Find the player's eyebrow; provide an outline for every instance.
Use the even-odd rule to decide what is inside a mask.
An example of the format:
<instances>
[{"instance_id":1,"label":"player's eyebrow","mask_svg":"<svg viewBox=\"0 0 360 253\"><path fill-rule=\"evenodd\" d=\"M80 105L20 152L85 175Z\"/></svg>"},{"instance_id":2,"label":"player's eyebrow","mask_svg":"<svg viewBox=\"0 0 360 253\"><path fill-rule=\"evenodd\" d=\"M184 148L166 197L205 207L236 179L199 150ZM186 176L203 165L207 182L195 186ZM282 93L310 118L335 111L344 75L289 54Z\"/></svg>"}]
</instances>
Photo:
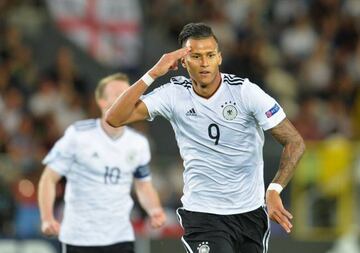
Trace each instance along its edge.
<instances>
[{"instance_id":1,"label":"player's eyebrow","mask_svg":"<svg viewBox=\"0 0 360 253\"><path fill-rule=\"evenodd\" d=\"M217 50L216 49L214 50L204 52L200 53L202 52L190 52L191 55L201 55L208 54L217 53Z\"/></svg>"}]
</instances>

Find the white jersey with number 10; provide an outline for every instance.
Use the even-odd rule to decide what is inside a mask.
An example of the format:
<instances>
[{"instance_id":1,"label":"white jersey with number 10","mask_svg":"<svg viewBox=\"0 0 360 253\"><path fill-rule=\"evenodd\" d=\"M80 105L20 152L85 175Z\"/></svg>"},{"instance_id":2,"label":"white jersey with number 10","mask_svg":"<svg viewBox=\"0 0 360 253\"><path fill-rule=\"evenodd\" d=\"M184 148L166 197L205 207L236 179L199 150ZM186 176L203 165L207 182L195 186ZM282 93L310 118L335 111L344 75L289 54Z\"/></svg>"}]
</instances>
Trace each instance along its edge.
<instances>
[{"instance_id":1,"label":"white jersey with number 10","mask_svg":"<svg viewBox=\"0 0 360 253\"><path fill-rule=\"evenodd\" d=\"M133 203L130 193L133 178L140 180L151 180L149 167L150 155L149 144L145 137L126 126L122 135L116 139L110 138L101 127L100 119L80 121L70 126L42 162L67 179L65 195L65 205L64 216L61 226L59 240L64 243L79 246L100 246L134 240L134 235L129 216Z\"/></svg>"}]
</instances>

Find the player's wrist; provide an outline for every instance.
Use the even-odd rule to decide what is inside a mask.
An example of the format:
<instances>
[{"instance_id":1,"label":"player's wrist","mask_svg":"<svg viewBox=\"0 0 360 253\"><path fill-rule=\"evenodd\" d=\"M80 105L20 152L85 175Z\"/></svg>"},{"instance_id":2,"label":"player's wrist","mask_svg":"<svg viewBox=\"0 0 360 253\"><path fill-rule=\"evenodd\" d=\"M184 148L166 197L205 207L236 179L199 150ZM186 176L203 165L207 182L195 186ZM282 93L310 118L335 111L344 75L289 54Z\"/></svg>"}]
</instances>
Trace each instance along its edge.
<instances>
[{"instance_id":1,"label":"player's wrist","mask_svg":"<svg viewBox=\"0 0 360 253\"><path fill-rule=\"evenodd\" d=\"M153 208L148 211L148 215L151 217L160 213L164 211L163 210L161 207L155 207L157 208Z\"/></svg>"},{"instance_id":2,"label":"player's wrist","mask_svg":"<svg viewBox=\"0 0 360 253\"><path fill-rule=\"evenodd\" d=\"M42 224L50 224L56 219L53 218L51 219L41 219Z\"/></svg>"},{"instance_id":3,"label":"player's wrist","mask_svg":"<svg viewBox=\"0 0 360 253\"><path fill-rule=\"evenodd\" d=\"M163 74L160 68L159 70L157 66L155 66L151 68L147 73L155 80L160 77L164 75L164 72Z\"/></svg>"},{"instance_id":4,"label":"player's wrist","mask_svg":"<svg viewBox=\"0 0 360 253\"><path fill-rule=\"evenodd\" d=\"M54 216L52 215L45 215L40 217L41 221L45 222L43 221L49 221L54 220Z\"/></svg>"},{"instance_id":5,"label":"player's wrist","mask_svg":"<svg viewBox=\"0 0 360 253\"><path fill-rule=\"evenodd\" d=\"M275 183L270 183L267 189L267 193L269 191L276 191L279 195L282 192L283 188L281 184Z\"/></svg>"},{"instance_id":6,"label":"player's wrist","mask_svg":"<svg viewBox=\"0 0 360 253\"><path fill-rule=\"evenodd\" d=\"M150 86L155 80L151 74L150 75L150 71L149 71L145 73L141 78L142 81L148 86Z\"/></svg>"}]
</instances>

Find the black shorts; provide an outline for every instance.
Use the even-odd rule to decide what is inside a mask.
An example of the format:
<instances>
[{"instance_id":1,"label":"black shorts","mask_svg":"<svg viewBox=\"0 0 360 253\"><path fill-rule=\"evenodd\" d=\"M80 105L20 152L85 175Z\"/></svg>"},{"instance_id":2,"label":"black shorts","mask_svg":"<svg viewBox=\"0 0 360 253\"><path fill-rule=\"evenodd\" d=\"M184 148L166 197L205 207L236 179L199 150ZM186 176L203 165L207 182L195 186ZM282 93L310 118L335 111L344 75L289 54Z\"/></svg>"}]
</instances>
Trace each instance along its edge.
<instances>
[{"instance_id":1,"label":"black shorts","mask_svg":"<svg viewBox=\"0 0 360 253\"><path fill-rule=\"evenodd\" d=\"M61 253L134 253L134 243L132 242L121 242L123 243L111 244L113 245L99 246L78 246L66 244L62 244L62 249Z\"/></svg>"},{"instance_id":2,"label":"black shorts","mask_svg":"<svg viewBox=\"0 0 360 253\"><path fill-rule=\"evenodd\" d=\"M182 208L177 209L178 220L184 229L184 235L181 239L187 253L266 253L268 248L268 241L270 234L270 225L267 213L265 207L261 207L255 210L246 213L231 215L220 215L205 213L188 211Z\"/></svg>"}]
</instances>

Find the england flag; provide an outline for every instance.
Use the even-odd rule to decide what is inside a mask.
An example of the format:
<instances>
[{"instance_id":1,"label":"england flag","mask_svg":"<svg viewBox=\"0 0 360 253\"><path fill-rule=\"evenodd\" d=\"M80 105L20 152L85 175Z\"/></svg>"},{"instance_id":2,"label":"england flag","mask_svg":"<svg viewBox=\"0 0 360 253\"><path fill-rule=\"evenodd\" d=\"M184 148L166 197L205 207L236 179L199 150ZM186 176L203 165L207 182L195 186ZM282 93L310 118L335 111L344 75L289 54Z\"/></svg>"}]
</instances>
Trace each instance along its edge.
<instances>
[{"instance_id":1,"label":"england flag","mask_svg":"<svg viewBox=\"0 0 360 253\"><path fill-rule=\"evenodd\" d=\"M111 67L115 67L132 68L137 66L139 62L142 45L140 36L141 30L141 9L138 0L47 0L47 6L59 29L73 42L90 54L101 63Z\"/></svg>"}]
</instances>

